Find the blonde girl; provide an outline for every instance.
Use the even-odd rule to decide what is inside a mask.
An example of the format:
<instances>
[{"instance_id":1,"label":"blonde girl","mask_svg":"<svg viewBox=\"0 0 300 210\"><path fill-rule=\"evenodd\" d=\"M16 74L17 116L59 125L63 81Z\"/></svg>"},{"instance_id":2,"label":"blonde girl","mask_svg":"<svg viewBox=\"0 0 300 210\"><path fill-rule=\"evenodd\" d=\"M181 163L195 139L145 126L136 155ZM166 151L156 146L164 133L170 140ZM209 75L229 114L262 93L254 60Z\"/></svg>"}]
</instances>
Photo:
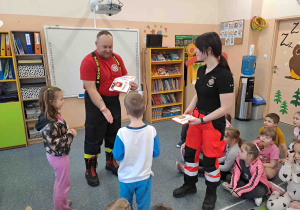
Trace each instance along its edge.
<instances>
[{"instance_id":1,"label":"blonde girl","mask_svg":"<svg viewBox=\"0 0 300 210\"><path fill-rule=\"evenodd\" d=\"M227 182L224 182L222 185L224 189L229 191L234 197L240 197L248 199L254 199L256 205L259 206L261 205L263 199L262 198L270 193L271 187L270 183L268 181L265 173L263 164L259 158L259 151L263 149L263 143L257 143L253 144L249 142L247 143L243 143L239 152L238 157L236 161L232 175L228 175L226 178Z\"/></svg>"},{"instance_id":2,"label":"blonde girl","mask_svg":"<svg viewBox=\"0 0 300 210\"><path fill-rule=\"evenodd\" d=\"M240 138L240 134L239 130L233 127L227 127L225 130L224 141L225 139L226 145L226 155L218 159L220 164L219 168L221 172L221 180L226 180L226 176L231 173L231 171L233 168L234 163L237 157L238 157L238 153L243 142L244 141Z\"/></svg>"},{"instance_id":3,"label":"blonde girl","mask_svg":"<svg viewBox=\"0 0 300 210\"><path fill-rule=\"evenodd\" d=\"M39 104L41 111L41 113L35 126L35 129L42 132L46 154L48 161L53 168L55 172L55 180L53 196L54 208L56 210L69 210L72 202L69 200L67 200L68 193L70 188L70 163L68 155L70 151L70 147L74 137L77 135L76 131L73 129L68 129L66 122L62 118L59 113L64 103L63 96L61 89L54 87L43 87L39 94Z\"/></svg>"}]
</instances>

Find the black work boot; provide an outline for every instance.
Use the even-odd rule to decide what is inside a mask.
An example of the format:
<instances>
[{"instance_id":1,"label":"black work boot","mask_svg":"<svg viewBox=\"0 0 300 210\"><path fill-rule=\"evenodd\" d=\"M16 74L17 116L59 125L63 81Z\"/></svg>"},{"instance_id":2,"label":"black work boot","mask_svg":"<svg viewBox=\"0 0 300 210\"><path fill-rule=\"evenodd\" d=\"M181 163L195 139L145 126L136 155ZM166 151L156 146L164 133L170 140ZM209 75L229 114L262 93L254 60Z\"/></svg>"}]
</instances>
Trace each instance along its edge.
<instances>
[{"instance_id":1,"label":"black work boot","mask_svg":"<svg viewBox=\"0 0 300 210\"><path fill-rule=\"evenodd\" d=\"M96 172L97 162L97 156L94 156L94 157L86 159L85 158L86 167L86 171L85 176L89 185L93 187L98 186L100 183Z\"/></svg>"},{"instance_id":2,"label":"black work boot","mask_svg":"<svg viewBox=\"0 0 300 210\"><path fill-rule=\"evenodd\" d=\"M108 153L107 151L106 153L106 170L108 170L112 172L113 174L117 176L118 174L118 169L119 167L116 161L113 156L112 152Z\"/></svg>"},{"instance_id":3,"label":"black work boot","mask_svg":"<svg viewBox=\"0 0 300 210\"><path fill-rule=\"evenodd\" d=\"M195 183L194 185L190 185L184 184L182 186L178 188L173 191L173 196L178 198L183 197L189 194L192 194L197 192L197 189Z\"/></svg>"},{"instance_id":4,"label":"black work boot","mask_svg":"<svg viewBox=\"0 0 300 210\"><path fill-rule=\"evenodd\" d=\"M216 201L217 200L216 189L217 191L217 187L218 186L208 185L207 186L205 197L203 203L202 209L205 210L214 210Z\"/></svg>"}]
</instances>

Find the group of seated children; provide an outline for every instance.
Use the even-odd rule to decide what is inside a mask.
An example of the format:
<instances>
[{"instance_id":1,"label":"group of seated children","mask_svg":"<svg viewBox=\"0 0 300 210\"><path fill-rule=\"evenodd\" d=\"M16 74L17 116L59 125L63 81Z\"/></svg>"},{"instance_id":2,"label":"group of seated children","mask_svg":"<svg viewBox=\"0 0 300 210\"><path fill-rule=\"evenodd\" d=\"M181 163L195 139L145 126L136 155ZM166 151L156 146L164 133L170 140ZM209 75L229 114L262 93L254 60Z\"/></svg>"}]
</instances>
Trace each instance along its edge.
<instances>
[{"instance_id":1,"label":"group of seated children","mask_svg":"<svg viewBox=\"0 0 300 210\"><path fill-rule=\"evenodd\" d=\"M225 180L222 185L224 189L229 191L235 197L240 197L250 199L254 199L255 205L260 206L264 196L272 194L267 202L268 209L285 209L289 208L300 209L300 133L300 111L295 113L293 123L296 126L294 130L295 138L289 147L289 152L287 149L284 136L281 130L277 126L279 122L279 116L274 113L267 114L264 121L264 125L259 131L259 137L252 142L243 142L240 137L240 133L236 128L232 127L228 120L225 132L224 139L226 143L226 152L224 156L219 158L221 176L221 180ZM275 177L279 170L279 163L284 163L279 173L279 178L283 181L288 181L287 193L284 189L269 181ZM182 143L180 143L182 157L184 157L184 144L186 128L182 128ZM176 161L176 165L179 172L184 172L184 167ZM283 159L279 159L279 145L282 150L284 157ZM199 167L199 176L204 176L204 169ZM200 158L198 166L202 166L202 162Z\"/></svg>"}]
</instances>

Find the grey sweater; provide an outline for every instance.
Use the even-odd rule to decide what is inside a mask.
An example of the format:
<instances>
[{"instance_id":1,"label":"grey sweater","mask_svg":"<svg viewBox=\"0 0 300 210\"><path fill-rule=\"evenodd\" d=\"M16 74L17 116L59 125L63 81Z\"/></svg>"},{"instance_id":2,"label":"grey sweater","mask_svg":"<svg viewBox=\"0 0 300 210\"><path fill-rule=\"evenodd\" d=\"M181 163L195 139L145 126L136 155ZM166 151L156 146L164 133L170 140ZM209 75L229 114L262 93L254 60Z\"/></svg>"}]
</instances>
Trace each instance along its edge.
<instances>
[{"instance_id":1,"label":"grey sweater","mask_svg":"<svg viewBox=\"0 0 300 210\"><path fill-rule=\"evenodd\" d=\"M224 163L224 165L220 165L219 168L220 170L224 172L231 171L231 170L233 167L234 163L238 156L238 152L240 149L237 143L236 144L230 147L227 144L226 147L226 152L225 156L222 157L218 159L219 163Z\"/></svg>"}]
</instances>

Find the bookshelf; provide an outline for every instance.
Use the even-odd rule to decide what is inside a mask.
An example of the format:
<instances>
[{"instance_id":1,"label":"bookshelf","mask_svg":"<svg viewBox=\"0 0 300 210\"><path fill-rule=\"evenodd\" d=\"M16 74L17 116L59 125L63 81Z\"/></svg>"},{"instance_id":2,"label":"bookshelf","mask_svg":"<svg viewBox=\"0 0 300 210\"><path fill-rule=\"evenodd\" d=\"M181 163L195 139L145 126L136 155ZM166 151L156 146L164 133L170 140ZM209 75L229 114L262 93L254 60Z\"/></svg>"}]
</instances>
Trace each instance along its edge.
<instances>
[{"instance_id":1,"label":"bookshelf","mask_svg":"<svg viewBox=\"0 0 300 210\"><path fill-rule=\"evenodd\" d=\"M22 108L23 118L27 143L29 145L42 142L43 141L42 137L40 133L34 130L34 126L37 121L40 110L38 106L38 95L41 87L48 85L47 69L45 67L45 63L43 45L41 37L41 33L38 31L12 31L12 41L14 44L13 51L15 51L15 56L18 77L20 97Z\"/></svg>"},{"instance_id":2,"label":"bookshelf","mask_svg":"<svg viewBox=\"0 0 300 210\"><path fill-rule=\"evenodd\" d=\"M0 55L0 150L10 149L20 147L26 146L26 139L24 127L24 123L22 111L22 107L20 97L18 76L16 70L16 63L14 53L11 49L12 49L11 38L11 34L7 31L0 31L0 40L1 44Z\"/></svg>"},{"instance_id":3,"label":"bookshelf","mask_svg":"<svg viewBox=\"0 0 300 210\"><path fill-rule=\"evenodd\" d=\"M145 66L144 75L144 96L146 104L146 111L144 117L147 121L151 123L168 120L175 116L183 113L184 76L184 47L175 47L173 48L147 48L144 52L144 58ZM171 56L173 53L177 54L178 58ZM165 60L161 59L163 55ZM158 58L160 60L154 60Z\"/></svg>"}]
</instances>

